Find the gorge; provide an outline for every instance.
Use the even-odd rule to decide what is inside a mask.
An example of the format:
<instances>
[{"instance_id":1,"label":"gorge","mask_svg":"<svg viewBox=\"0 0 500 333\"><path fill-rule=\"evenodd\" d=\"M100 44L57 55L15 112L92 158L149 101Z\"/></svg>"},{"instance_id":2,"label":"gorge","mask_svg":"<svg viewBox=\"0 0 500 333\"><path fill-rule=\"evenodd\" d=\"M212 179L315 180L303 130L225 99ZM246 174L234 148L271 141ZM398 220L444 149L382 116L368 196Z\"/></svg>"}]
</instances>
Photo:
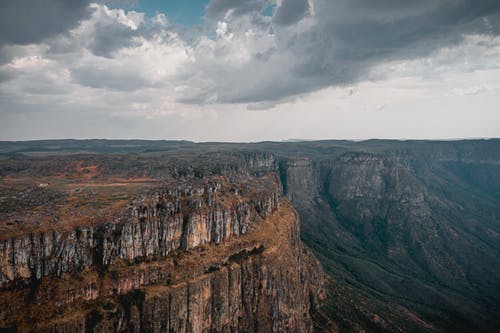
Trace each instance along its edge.
<instances>
[{"instance_id":1,"label":"gorge","mask_svg":"<svg viewBox=\"0 0 500 333\"><path fill-rule=\"evenodd\" d=\"M404 331L419 332L474 331L495 332L500 326L500 140L485 140L448 142L412 141L320 141L316 142L237 144L154 141L64 140L60 141L0 142L1 209L0 214L0 327L6 332L299 332Z\"/></svg>"}]
</instances>

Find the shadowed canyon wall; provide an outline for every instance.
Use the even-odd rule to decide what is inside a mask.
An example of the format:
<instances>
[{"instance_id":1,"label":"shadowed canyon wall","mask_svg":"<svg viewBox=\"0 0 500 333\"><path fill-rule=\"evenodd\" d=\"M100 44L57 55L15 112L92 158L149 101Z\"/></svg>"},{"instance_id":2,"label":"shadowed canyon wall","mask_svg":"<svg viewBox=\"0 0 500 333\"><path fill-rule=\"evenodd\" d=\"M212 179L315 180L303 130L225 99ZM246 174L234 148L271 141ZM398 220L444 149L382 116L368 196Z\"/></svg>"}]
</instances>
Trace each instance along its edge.
<instances>
[{"instance_id":1,"label":"shadowed canyon wall","mask_svg":"<svg viewBox=\"0 0 500 333\"><path fill-rule=\"evenodd\" d=\"M300 214L302 222L302 238L320 260L329 274L337 281L344 280L357 289L363 299L387 303L374 306L382 309L388 305L395 311L402 306L412 313L406 321L411 322L413 317L418 330L467 331L480 331L495 332L500 326L500 241L500 182L500 146L488 141L473 143L386 143L382 141L330 154L287 155L280 163L284 191ZM337 307L335 320L342 326L342 321L347 330L355 329L357 323L351 320L352 315ZM388 311L375 312L383 319ZM388 329L378 325L380 330Z\"/></svg>"}]
</instances>

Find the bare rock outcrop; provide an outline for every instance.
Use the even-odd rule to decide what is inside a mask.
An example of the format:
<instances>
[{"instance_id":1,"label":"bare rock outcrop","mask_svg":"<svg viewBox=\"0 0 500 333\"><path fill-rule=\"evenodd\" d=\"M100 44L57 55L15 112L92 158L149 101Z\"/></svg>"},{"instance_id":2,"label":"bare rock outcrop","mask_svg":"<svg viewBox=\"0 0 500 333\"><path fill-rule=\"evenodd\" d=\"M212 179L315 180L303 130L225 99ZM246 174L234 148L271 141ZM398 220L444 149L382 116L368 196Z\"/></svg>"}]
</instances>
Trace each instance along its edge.
<instances>
[{"instance_id":1,"label":"bare rock outcrop","mask_svg":"<svg viewBox=\"0 0 500 333\"><path fill-rule=\"evenodd\" d=\"M1 287L0 304L0 327L20 332L275 332L313 332L312 312L323 295L324 275L319 265L300 241L298 216L288 200L282 197L279 180L271 174L258 177L243 176L231 180L223 176L195 179L177 179L165 182L155 189L140 195L113 221L65 230L55 230L3 240L0 246ZM256 159L266 167L268 162Z\"/></svg>"}]
</instances>

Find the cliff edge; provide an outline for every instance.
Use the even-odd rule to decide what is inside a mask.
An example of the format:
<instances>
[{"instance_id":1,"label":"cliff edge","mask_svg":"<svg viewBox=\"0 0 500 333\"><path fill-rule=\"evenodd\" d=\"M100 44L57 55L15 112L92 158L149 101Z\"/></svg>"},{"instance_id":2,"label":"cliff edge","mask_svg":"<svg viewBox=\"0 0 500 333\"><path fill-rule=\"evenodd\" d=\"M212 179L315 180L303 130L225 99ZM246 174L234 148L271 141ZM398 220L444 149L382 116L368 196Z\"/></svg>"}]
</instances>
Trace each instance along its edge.
<instances>
[{"instance_id":1,"label":"cliff edge","mask_svg":"<svg viewBox=\"0 0 500 333\"><path fill-rule=\"evenodd\" d=\"M318 263L300 241L298 216L288 200L282 196L279 180L272 174L258 176L240 175L231 177L218 175L163 180L136 195L128 203L107 202L106 210L90 200L83 206L86 212L99 211L92 219L79 219L66 223L68 209L56 207L50 223L40 222L48 205L44 202L37 211L35 206L22 214L35 221L39 228L19 230L12 237L3 233L0 242L0 327L17 332L294 332L311 332L315 329L312 317L318 317L318 303L324 295L323 286L326 278ZM94 198L99 198L104 187L94 186ZM47 190L56 183L53 178L40 188ZM331 323L322 324L334 329Z\"/></svg>"}]
</instances>

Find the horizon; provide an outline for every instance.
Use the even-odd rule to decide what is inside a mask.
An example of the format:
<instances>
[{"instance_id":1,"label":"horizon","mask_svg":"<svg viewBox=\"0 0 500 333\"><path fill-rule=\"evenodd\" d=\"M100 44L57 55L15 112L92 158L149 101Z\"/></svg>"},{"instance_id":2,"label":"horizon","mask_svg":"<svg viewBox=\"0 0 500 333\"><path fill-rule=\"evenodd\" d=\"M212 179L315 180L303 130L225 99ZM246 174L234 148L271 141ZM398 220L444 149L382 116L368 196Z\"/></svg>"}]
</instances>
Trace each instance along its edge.
<instances>
[{"instance_id":1,"label":"horizon","mask_svg":"<svg viewBox=\"0 0 500 333\"><path fill-rule=\"evenodd\" d=\"M292 139L274 140L252 141L195 141L187 139L153 139L131 138L59 138L16 140L0 140L0 143L16 143L29 142L52 141L126 141L177 142L197 144L248 144L271 143L305 143L337 141L342 142L346 142L360 143L370 141L386 141L409 142L443 142L466 141L479 141L500 140L500 137L472 137L470 138L465 138L429 139L399 138L379 138L357 139L343 139L339 138L321 139Z\"/></svg>"}]
</instances>

